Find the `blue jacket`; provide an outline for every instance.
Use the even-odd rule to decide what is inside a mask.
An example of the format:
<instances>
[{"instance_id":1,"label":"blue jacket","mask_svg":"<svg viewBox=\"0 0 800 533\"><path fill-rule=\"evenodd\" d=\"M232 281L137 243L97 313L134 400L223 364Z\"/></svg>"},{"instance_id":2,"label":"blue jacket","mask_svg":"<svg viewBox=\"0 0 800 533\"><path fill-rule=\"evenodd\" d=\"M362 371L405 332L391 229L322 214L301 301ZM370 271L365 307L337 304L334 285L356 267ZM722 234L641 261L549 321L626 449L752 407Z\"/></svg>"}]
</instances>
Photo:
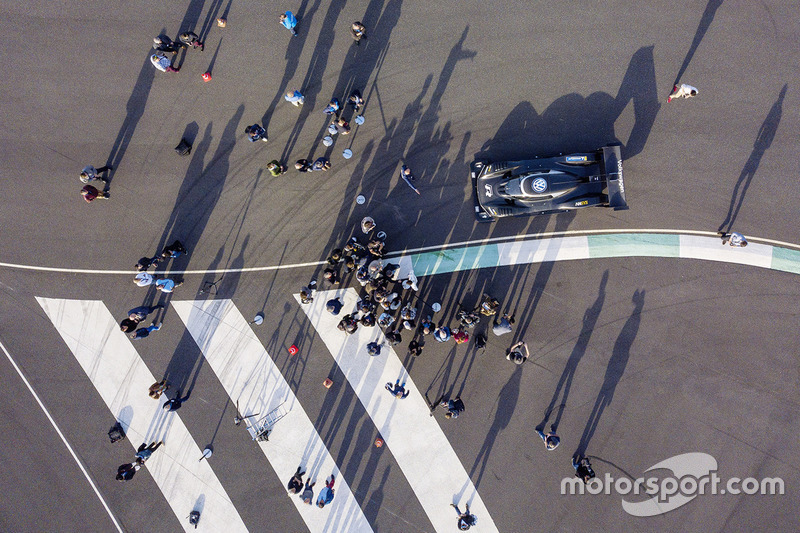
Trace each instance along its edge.
<instances>
[{"instance_id":1,"label":"blue jacket","mask_svg":"<svg viewBox=\"0 0 800 533\"><path fill-rule=\"evenodd\" d=\"M297 24L297 19L291 11L286 11L286 18L280 22L288 29L293 29Z\"/></svg>"}]
</instances>

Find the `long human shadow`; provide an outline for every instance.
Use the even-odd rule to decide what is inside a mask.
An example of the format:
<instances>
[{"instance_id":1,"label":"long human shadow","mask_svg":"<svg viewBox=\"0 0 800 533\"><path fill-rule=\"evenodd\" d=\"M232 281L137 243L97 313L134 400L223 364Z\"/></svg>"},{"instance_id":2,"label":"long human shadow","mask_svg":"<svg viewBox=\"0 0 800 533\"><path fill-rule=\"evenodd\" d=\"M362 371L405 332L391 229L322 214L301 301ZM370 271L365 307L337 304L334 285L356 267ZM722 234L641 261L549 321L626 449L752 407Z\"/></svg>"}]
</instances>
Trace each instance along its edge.
<instances>
[{"instance_id":1,"label":"long human shadow","mask_svg":"<svg viewBox=\"0 0 800 533\"><path fill-rule=\"evenodd\" d=\"M730 232L738 215L748 189L763 156L772 143L782 117L782 104L789 85L785 84L767 116L759 129L751 154L746 162L734 188L728 211L726 217L719 227L718 231Z\"/></svg>"},{"instance_id":2,"label":"long human shadow","mask_svg":"<svg viewBox=\"0 0 800 533\"><path fill-rule=\"evenodd\" d=\"M497 438L502 430L506 428L510 421L518 401L522 371L521 366L516 366L510 378L501 390L498 396L494 420L486 436L483 444L470 471L470 477L473 481L476 491L479 487L490 455Z\"/></svg>"},{"instance_id":3,"label":"long human shadow","mask_svg":"<svg viewBox=\"0 0 800 533\"><path fill-rule=\"evenodd\" d=\"M575 456L585 456L586 450L596 430L604 411L612 402L615 389L625 370L630 354L630 350L639 328L645 297L645 290L636 290L632 298L635 305L632 313L621 330L613 349L606 371L604 381L585 427L580 441L575 452Z\"/></svg>"},{"instance_id":4,"label":"long human shadow","mask_svg":"<svg viewBox=\"0 0 800 533\"><path fill-rule=\"evenodd\" d=\"M552 425L554 433L558 426L568 399L572 383L578 364L585 353L591 336L604 304L609 273L607 269L603 275L596 300L586 311L583 318L583 325L571 354L568 359L554 391L552 398L545 412L543 419L537 427L544 429L556 405L560 394L563 389L563 396L557 412L555 420Z\"/></svg>"},{"instance_id":5,"label":"long human shadow","mask_svg":"<svg viewBox=\"0 0 800 533\"><path fill-rule=\"evenodd\" d=\"M219 142L213 156L207 164L203 165L204 154L208 149L212 140L211 131L212 127L211 122L207 125L203 139L200 144L200 150L194 155L177 195L174 207L165 225L159 244L159 249L176 239L184 243L190 254L199 240L220 197L226 181L229 176L229 158L236 141L236 133L244 111L244 105L240 104L220 135ZM172 269L181 269L189 260L187 255L182 255L173 262Z\"/></svg>"},{"instance_id":6,"label":"long human shadow","mask_svg":"<svg viewBox=\"0 0 800 533\"><path fill-rule=\"evenodd\" d=\"M294 147L307 120L315 106L329 58L336 32L333 30L344 7L346 0L333 0L330 5L323 21L323 30L320 34L310 61L309 66L303 80L299 85L304 92L305 104L300 108L298 117L288 137L286 145L281 155L281 161L286 162L289 155ZM321 111L317 110L316 113L322 115Z\"/></svg>"},{"instance_id":7,"label":"long human shadow","mask_svg":"<svg viewBox=\"0 0 800 533\"><path fill-rule=\"evenodd\" d=\"M681 66L676 76L673 86L678 84L689 65L706 32L710 26L714 18L716 12L723 2L723 0L709 0L709 1L702 16L693 40Z\"/></svg>"},{"instance_id":8,"label":"long human shadow","mask_svg":"<svg viewBox=\"0 0 800 533\"><path fill-rule=\"evenodd\" d=\"M152 66L148 54L145 58L131 94L126 104L126 114L116 139L110 151L106 164L114 167L108 175L111 182L129 145L138 123L144 112L152 85L156 69Z\"/></svg>"},{"instance_id":9,"label":"long human shadow","mask_svg":"<svg viewBox=\"0 0 800 533\"><path fill-rule=\"evenodd\" d=\"M384 6L384 0L371 0L362 19L370 35L369 40L363 41L361 46L350 46L340 69L340 74L332 95L343 104L338 116L344 117L350 110L345 103L352 89L359 89L366 100L363 112L367 117L370 112L369 94L366 90L366 84L372 74L382 62L390 43L390 36L399 19L402 0L390 0ZM330 120L328 116L320 117L320 130L305 157L313 158L326 129ZM351 144L359 128L355 128L354 132L348 137L337 136L333 142L344 142L346 138ZM331 146L324 153L329 158L335 147ZM295 144L287 144L287 148L291 148Z\"/></svg>"},{"instance_id":10,"label":"long human shadow","mask_svg":"<svg viewBox=\"0 0 800 533\"><path fill-rule=\"evenodd\" d=\"M284 72L278 87L278 91L266 109L261 122L268 131L268 124L279 102L283 99L283 95L287 92L289 82L296 73L299 62L305 43L308 38L309 34L308 28L310 27L314 15L319 8L321 0L316 0L313 6L306 12L308 0L303 0L295 13L296 16L302 25L302 30L288 42L285 54L285 67ZM302 92L306 89L303 87L294 87L291 89L298 89ZM292 105L287 102L286 106Z\"/></svg>"}]
</instances>

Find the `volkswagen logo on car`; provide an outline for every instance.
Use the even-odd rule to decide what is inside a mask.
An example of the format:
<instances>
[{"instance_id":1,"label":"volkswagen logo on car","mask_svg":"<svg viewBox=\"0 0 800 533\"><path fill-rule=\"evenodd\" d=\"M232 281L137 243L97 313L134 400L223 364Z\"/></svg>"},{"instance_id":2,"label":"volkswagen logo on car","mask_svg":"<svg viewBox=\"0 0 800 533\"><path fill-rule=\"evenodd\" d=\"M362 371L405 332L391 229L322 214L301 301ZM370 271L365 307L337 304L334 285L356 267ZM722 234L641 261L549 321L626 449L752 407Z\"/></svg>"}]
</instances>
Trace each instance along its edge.
<instances>
[{"instance_id":1,"label":"volkswagen logo on car","mask_svg":"<svg viewBox=\"0 0 800 533\"><path fill-rule=\"evenodd\" d=\"M533 180L532 187L536 193L540 193L544 192L547 188L547 181L543 178L540 177Z\"/></svg>"}]
</instances>

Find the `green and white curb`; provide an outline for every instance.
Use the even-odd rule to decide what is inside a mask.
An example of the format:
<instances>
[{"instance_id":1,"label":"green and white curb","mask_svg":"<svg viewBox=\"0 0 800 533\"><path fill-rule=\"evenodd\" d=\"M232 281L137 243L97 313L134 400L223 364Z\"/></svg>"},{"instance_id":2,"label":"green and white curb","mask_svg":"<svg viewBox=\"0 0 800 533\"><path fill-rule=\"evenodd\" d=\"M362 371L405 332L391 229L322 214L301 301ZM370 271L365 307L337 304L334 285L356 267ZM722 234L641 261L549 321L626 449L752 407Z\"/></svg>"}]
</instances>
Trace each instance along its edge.
<instances>
[{"instance_id":1,"label":"green and white curb","mask_svg":"<svg viewBox=\"0 0 800 533\"><path fill-rule=\"evenodd\" d=\"M404 257L418 277L475 269L558 261L622 257L658 257L707 260L746 265L800 274L800 251L751 241L746 248L736 248L721 244L719 237L682 234L645 233L615 233L611 234L572 236L526 240L450 248L413 254Z\"/></svg>"}]
</instances>

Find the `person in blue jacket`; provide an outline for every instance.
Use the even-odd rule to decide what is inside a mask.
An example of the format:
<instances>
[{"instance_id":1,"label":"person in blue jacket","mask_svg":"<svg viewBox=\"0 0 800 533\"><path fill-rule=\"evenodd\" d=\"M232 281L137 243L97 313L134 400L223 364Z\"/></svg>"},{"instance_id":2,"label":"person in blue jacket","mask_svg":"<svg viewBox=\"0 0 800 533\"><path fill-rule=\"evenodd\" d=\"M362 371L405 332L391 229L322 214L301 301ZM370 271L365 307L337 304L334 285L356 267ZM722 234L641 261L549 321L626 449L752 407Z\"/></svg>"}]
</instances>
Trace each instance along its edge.
<instances>
[{"instance_id":1,"label":"person in blue jacket","mask_svg":"<svg viewBox=\"0 0 800 533\"><path fill-rule=\"evenodd\" d=\"M293 36L298 36L295 28L298 22L296 16L290 11L286 11L286 13L280 15L280 23L291 32Z\"/></svg>"}]
</instances>

